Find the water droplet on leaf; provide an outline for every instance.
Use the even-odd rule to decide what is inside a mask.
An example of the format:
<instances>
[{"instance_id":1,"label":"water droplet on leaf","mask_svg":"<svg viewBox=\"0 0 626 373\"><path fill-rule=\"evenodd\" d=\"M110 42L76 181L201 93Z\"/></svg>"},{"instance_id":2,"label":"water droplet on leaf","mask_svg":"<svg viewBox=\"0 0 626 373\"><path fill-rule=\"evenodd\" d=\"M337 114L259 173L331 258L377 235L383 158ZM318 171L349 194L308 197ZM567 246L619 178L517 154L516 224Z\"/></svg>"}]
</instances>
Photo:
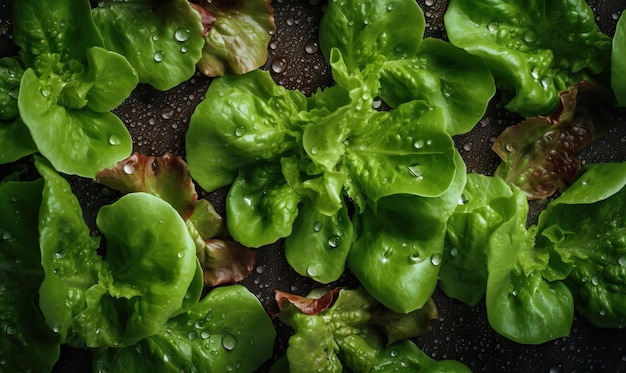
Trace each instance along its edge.
<instances>
[{"instance_id":1,"label":"water droplet on leaf","mask_svg":"<svg viewBox=\"0 0 626 373\"><path fill-rule=\"evenodd\" d=\"M178 28L175 33L174 36L177 41L182 42L187 41L190 37L190 30L182 28Z\"/></svg>"},{"instance_id":2,"label":"water droplet on leaf","mask_svg":"<svg viewBox=\"0 0 626 373\"><path fill-rule=\"evenodd\" d=\"M231 351L236 347L237 343L237 341L235 337L229 334L224 334L222 338L222 346L227 350Z\"/></svg>"}]
</instances>

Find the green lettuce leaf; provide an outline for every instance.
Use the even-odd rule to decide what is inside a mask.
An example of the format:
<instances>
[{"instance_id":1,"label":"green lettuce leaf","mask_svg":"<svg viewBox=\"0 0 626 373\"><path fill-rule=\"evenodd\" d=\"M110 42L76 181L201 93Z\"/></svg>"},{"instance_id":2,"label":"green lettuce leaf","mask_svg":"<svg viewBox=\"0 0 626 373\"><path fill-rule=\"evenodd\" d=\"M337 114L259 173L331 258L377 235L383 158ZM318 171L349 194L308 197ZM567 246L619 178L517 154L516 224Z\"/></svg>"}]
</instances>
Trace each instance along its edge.
<instances>
[{"instance_id":1,"label":"green lettuce leaf","mask_svg":"<svg viewBox=\"0 0 626 373\"><path fill-rule=\"evenodd\" d=\"M0 295L3 301L0 306L2 317L2 331L0 338L0 356L2 356L2 369L9 371L36 371L49 372L59 357L60 345L57 338L45 322L38 307L38 297L39 287L44 277L39 246L37 226L42 187L42 179L28 182L18 182L10 181L0 184Z\"/></svg>"},{"instance_id":2,"label":"green lettuce leaf","mask_svg":"<svg viewBox=\"0 0 626 373\"><path fill-rule=\"evenodd\" d=\"M24 71L16 58L8 57L2 57L0 60L0 164L13 162L25 156L36 152L36 147L27 128L19 116L18 109L18 100L20 81Z\"/></svg>"},{"instance_id":3,"label":"green lettuce leaf","mask_svg":"<svg viewBox=\"0 0 626 373\"><path fill-rule=\"evenodd\" d=\"M529 2L518 0L513 1L491 0L451 0L444 17L445 28L450 41L455 45L485 60L495 77L496 85L508 94L505 107L525 117L550 114L557 109L559 102L558 93L585 79L592 79L609 67L610 60L611 38L601 33L596 23L593 11L584 0L537 0Z\"/></svg>"},{"instance_id":4,"label":"green lettuce leaf","mask_svg":"<svg viewBox=\"0 0 626 373\"><path fill-rule=\"evenodd\" d=\"M619 106L624 107L626 106L626 30L626 18L623 12L618 21L612 41L611 58L611 86L617 99Z\"/></svg>"},{"instance_id":5,"label":"green lettuce leaf","mask_svg":"<svg viewBox=\"0 0 626 373\"><path fill-rule=\"evenodd\" d=\"M585 167L579 176L561 196L550 203L547 209L541 213L537 227L537 245L550 251L550 260L546 275L556 279L563 279L574 295L576 309L593 324L602 327L624 327L626 323L626 304L624 299L626 272L626 226L623 212L626 205L626 163L601 163Z\"/></svg>"},{"instance_id":6,"label":"green lettuce leaf","mask_svg":"<svg viewBox=\"0 0 626 373\"><path fill-rule=\"evenodd\" d=\"M140 341L135 345L124 348L104 349L95 352L94 370L111 372L144 371L153 371L178 373L182 371L195 371L218 372L237 371L252 372L271 357L276 333L270 319L256 297L241 285L232 285L213 289L187 312L169 320L158 333Z\"/></svg>"},{"instance_id":7,"label":"green lettuce leaf","mask_svg":"<svg viewBox=\"0 0 626 373\"><path fill-rule=\"evenodd\" d=\"M92 10L93 19L103 37L104 47L125 56L137 72L139 82L147 83L160 90L168 90L190 78L196 71L195 65L200 59L204 42L200 17L187 0L149 1L107 1L98 1L98 6Z\"/></svg>"},{"instance_id":8,"label":"green lettuce leaf","mask_svg":"<svg viewBox=\"0 0 626 373\"><path fill-rule=\"evenodd\" d=\"M186 137L186 157L193 178L208 192L231 183L241 168L263 160L273 160L283 153L295 147L295 141L298 113L306 108L306 101L304 95L298 91L291 91L279 86L273 81L268 72L257 70L242 76L227 75L214 80L206 93L204 101L199 104L192 115Z\"/></svg>"}]
</instances>

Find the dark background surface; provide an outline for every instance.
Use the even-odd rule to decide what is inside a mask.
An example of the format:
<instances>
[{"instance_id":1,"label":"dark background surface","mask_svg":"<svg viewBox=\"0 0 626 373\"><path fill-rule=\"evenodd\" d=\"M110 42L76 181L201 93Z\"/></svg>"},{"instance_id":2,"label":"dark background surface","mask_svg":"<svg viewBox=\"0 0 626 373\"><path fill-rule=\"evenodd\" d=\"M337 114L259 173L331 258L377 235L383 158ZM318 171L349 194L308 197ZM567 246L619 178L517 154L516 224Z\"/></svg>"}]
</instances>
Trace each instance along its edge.
<instances>
[{"instance_id":1,"label":"dark background surface","mask_svg":"<svg viewBox=\"0 0 626 373\"><path fill-rule=\"evenodd\" d=\"M432 322L432 332L413 341L434 359L455 359L464 362L475 372L626 372L626 330L595 328L580 316L576 316L570 336L537 346L520 345L501 337L491 329L486 318L484 304L469 307L436 291L434 296L439 312L439 319ZM298 89L307 94L332 83L332 77L317 45L318 24L323 11L324 0L274 0L276 29L268 49L268 60L264 68L270 71L276 82L290 89ZM198 75L168 92L161 92L142 84L115 112L127 125L134 141L134 151L150 155L160 155L167 151L184 157L184 138L190 116L210 83L209 78ZM274 289L304 295L320 285L295 273L285 261L281 242L258 250L256 268L242 283L254 293L266 308L274 307ZM496 94L485 116L469 134L454 137L458 148L468 166L468 171L492 174L499 159L490 149L493 142L503 129L518 122L520 118L503 110ZM604 161L626 161L626 110L616 110L612 117L613 126L607 135L587 146L581 155L582 164ZM95 217L99 207L112 202L118 197L116 193L86 179L68 177L82 205L87 223L95 228ZM596 14L596 20L605 34L612 35L618 18L626 4L623 0L588 1ZM439 0L417 0L426 15L426 35L445 39L442 17L448 1ZM89 352L63 347L61 358L55 368L55 372L74 372L91 371ZM14 55L17 51L11 40L10 1L0 0L0 56ZM276 342L275 357L284 354L290 330L275 321L279 336ZM225 188L208 194L199 189L200 197L209 199L223 215ZM347 272L337 283L326 286L355 285L355 280ZM534 217L546 202L532 203ZM0 167L0 173L9 171L9 167ZM260 371L268 369L269 362Z\"/></svg>"}]
</instances>

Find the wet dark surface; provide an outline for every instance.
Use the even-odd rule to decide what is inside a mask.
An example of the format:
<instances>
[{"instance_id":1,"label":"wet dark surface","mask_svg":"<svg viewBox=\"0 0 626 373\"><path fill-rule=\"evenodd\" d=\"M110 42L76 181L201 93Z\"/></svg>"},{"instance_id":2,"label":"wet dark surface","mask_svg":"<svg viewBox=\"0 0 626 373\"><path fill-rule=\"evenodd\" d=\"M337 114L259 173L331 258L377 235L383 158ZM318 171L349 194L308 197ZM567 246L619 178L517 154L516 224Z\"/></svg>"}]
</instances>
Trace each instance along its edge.
<instances>
[{"instance_id":1,"label":"wet dark surface","mask_svg":"<svg viewBox=\"0 0 626 373\"><path fill-rule=\"evenodd\" d=\"M432 323L432 333L414 340L418 346L435 359L456 359L464 362L475 372L626 372L626 330L593 328L583 317L577 316L569 336L538 346L519 345L496 334L488 324L483 303L472 308L449 298L438 291L434 295L440 317ZM298 89L307 94L332 83L332 78L317 44L318 23L323 11L324 0L287 1L274 1L276 29L269 47L268 60L264 68L270 71L276 82L290 89ZM161 155L165 150L184 157L184 139L190 116L210 83L210 79L198 75L168 92L160 92L148 86L139 86L128 100L115 111L127 125L133 138L135 151L150 155ZM303 295L319 285L296 274L284 260L281 241L258 250L256 269L243 282L260 300L265 307L272 308L275 289ZM459 150L468 165L468 171L492 174L498 162L497 156L490 149L495 138L508 126L516 123L521 118L502 110L498 95L490 105L487 114L470 133L454 138ZM618 109L612 116L613 125L607 135L587 146L581 155L582 163L626 160L626 112ZM87 223L94 228L96 214L100 206L114 201L118 194L88 180L70 177L74 192L80 199ZM626 4L621 0L589 1L596 14L598 23L605 33L612 34L618 18ZM447 2L439 0L417 0L426 15L427 36L445 38L442 18ZM62 356L55 368L57 372L90 371L89 353L64 347ZM0 49L2 56L15 54L16 50L10 39L9 3L4 0L0 4ZM276 322L279 337L276 343L275 356L283 355L290 331ZM209 194L200 191L200 196L209 199L222 214L225 188ZM347 273L337 284L354 286L355 280ZM536 214L545 203L532 203L532 210ZM261 371L267 370L268 362Z\"/></svg>"}]
</instances>

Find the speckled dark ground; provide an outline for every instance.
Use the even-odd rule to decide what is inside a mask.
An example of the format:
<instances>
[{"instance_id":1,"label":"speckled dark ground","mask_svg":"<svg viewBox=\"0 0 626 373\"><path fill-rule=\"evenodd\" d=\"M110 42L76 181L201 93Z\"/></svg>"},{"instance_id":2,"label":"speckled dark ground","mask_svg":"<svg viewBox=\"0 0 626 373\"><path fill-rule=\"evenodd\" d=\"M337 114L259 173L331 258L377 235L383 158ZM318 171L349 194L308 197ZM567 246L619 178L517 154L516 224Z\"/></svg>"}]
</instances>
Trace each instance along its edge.
<instances>
[{"instance_id":1,"label":"speckled dark ground","mask_svg":"<svg viewBox=\"0 0 626 373\"><path fill-rule=\"evenodd\" d=\"M464 362L475 372L626 372L626 331L594 328L581 317L576 317L570 336L538 346L520 345L501 337L489 327L483 304L472 308L448 298L438 291L434 295L440 318L432 322L433 332L414 340L419 347L436 359L456 359ZM264 68L270 71L276 82L290 89L298 89L307 94L332 83L330 72L317 46L318 25L324 6L324 0L274 0L276 29L268 50L268 60ZM210 83L210 79L198 75L168 92L157 91L148 86L139 86L128 100L115 111L127 125L134 140L134 150L148 155L161 155L165 150L184 157L184 137L190 116ZM285 261L280 242L258 250L256 269L243 283L269 308L274 306L273 293L276 289L304 295L317 284L296 274ZM470 171L491 174L499 161L490 148L493 141L505 127L516 123L519 118L502 110L495 96L484 119L469 133L454 139ZM582 163L626 160L626 112L618 109L612 116L613 126L607 135L586 147L581 156ZM74 192L80 199L87 223L94 226L96 212L101 205L112 202L118 197L116 193L88 180L70 177ZM596 13L598 23L605 33L612 34L621 11L625 6L622 0L588 1ZM426 15L427 36L445 38L442 16L448 1L436 0L417 0ZM54 372L77 372L90 371L89 354L65 347ZM3 0L0 4L0 50L2 56L15 54L16 50L10 40L11 26L9 16L10 1ZM279 335L275 350L276 356L283 355L290 331L276 322ZM201 197L209 199L222 213L225 188L209 194L200 191ZM355 284L348 272L338 284ZM534 215L542 208L542 203L532 203ZM0 173L8 171L9 167L0 167ZM265 371L270 364L266 364L260 371Z\"/></svg>"}]
</instances>

